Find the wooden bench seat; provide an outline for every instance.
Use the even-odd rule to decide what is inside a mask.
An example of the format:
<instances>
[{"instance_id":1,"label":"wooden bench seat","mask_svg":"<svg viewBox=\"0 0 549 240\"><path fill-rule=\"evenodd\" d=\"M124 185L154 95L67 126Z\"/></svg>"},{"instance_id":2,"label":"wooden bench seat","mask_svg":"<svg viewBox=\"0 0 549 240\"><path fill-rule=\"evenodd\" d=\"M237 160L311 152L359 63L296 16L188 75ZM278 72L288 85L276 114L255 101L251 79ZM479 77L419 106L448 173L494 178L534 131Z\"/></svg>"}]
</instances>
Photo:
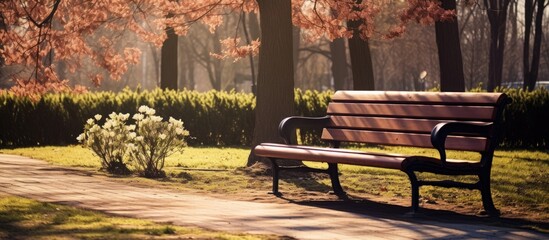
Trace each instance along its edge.
<instances>
[{"instance_id":1,"label":"wooden bench seat","mask_svg":"<svg viewBox=\"0 0 549 240\"><path fill-rule=\"evenodd\" d=\"M328 148L293 145L287 145L267 143L259 145L255 149L255 154L266 157L273 157L287 159L297 159L307 161L316 161L330 163L336 163L367 166L394 169L401 169L402 163L408 156L393 154L371 153L354 150Z\"/></svg>"},{"instance_id":2,"label":"wooden bench seat","mask_svg":"<svg viewBox=\"0 0 549 240\"><path fill-rule=\"evenodd\" d=\"M431 164L435 167L440 166L440 159L431 157L394 154L371 152L366 152L355 150L332 148L316 147L296 145L290 145L269 143L265 143L255 147L255 154L266 157L274 157L284 159L298 159L304 161L314 161L330 163L334 163L355 165L394 169L405 171L409 165L421 163L426 165ZM480 168L480 162L476 161L450 159L446 159L445 168L452 169L461 172L468 170L476 170Z\"/></svg>"},{"instance_id":3,"label":"wooden bench seat","mask_svg":"<svg viewBox=\"0 0 549 240\"><path fill-rule=\"evenodd\" d=\"M481 190L484 208L491 215L499 214L492 201L490 190L490 174L494 148L497 146L504 106L510 101L504 93L451 93L417 92L349 91L337 91L328 106L327 116L318 118L296 117L285 118L280 124L279 131L286 144L270 143L262 143L254 148L254 155L269 158L273 165L273 193L278 194L279 171L286 170L306 169L310 171L325 172L330 175L335 193L342 198L346 196L339 182L337 164L347 164L400 170L406 173L410 179L412 187L412 210L417 211L419 207L419 186L430 185L446 187L456 187ZM405 146L437 149L440 156L436 158L421 155L411 156L398 154L373 153L354 150L338 149L342 142ZM297 145L292 138L296 129L315 128L322 129L321 139L327 142L331 147L318 147ZM466 183L451 181L419 181L414 172L429 172L446 175L477 175L479 179L478 183ZM328 163L328 169L313 169L305 167L282 167L276 162L281 159L313 161ZM478 161L454 160L446 158L446 149L478 152L481 156Z\"/></svg>"}]
</instances>

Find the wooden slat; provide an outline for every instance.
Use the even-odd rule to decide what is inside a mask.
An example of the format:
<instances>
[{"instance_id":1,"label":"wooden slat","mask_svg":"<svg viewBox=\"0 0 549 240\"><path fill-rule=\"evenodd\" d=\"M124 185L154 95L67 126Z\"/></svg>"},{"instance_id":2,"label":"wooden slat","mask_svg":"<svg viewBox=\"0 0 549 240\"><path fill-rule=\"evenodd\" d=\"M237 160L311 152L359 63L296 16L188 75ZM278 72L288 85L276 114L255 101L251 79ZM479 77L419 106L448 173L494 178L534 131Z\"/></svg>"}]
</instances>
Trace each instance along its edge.
<instances>
[{"instance_id":1,"label":"wooden slat","mask_svg":"<svg viewBox=\"0 0 549 240\"><path fill-rule=\"evenodd\" d=\"M438 123L446 122L448 121L419 119L397 118L371 117L343 116L339 116L335 115L330 117L331 119L331 127L338 128L373 130L400 131L407 132L426 133L430 133L432 130Z\"/></svg>"},{"instance_id":2,"label":"wooden slat","mask_svg":"<svg viewBox=\"0 0 549 240\"><path fill-rule=\"evenodd\" d=\"M395 133L393 132L383 132L359 130L335 129L328 128L323 130L322 137L323 140L329 140L344 141L368 143L390 145L422 147L432 148L430 137L430 134ZM448 136L446 143L446 149L476 151L480 152L485 150L487 141L485 138L475 137Z\"/></svg>"},{"instance_id":3,"label":"wooden slat","mask_svg":"<svg viewBox=\"0 0 549 240\"><path fill-rule=\"evenodd\" d=\"M402 169L402 163L407 157L402 155L381 154L379 153L373 154L365 152L341 149L334 149L314 147L309 147L286 145L266 144L262 144L255 147L254 154L258 156L285 159L292 159L308 161L318 161L322 162L346 164L369 166L394 169Z\"/></svg>"},{"instance_id":4,"label":"wooden slat","mask_svg":"<svg viewBox=\"0 0 549 240\"><path fill-rule=\"evenodd\" d=\"M443 103L473 105L479 104L480 105L496 105L505 95L501 93L472 93L430 92L417 92L395 91L337 91L332 97L332 101L340 102L342 101L365 102L397 102L420 103Z\"/></svg>"},{"instance_id":5,"label":"wooden slat","mask_svg":"<svg viewBox=\"0 0 549 240\"><path fill-rule=\"evenodd\" d=\"M410 118L444 119L466 120L492 121L494 114L494 107L488 106L455 106L433 105L403 104L388 104L366 103L341 103L331 102L328 107L327 113L331 115L336 114L356 115L377 116L403 117Z\"/></svg>"}]
</instances>

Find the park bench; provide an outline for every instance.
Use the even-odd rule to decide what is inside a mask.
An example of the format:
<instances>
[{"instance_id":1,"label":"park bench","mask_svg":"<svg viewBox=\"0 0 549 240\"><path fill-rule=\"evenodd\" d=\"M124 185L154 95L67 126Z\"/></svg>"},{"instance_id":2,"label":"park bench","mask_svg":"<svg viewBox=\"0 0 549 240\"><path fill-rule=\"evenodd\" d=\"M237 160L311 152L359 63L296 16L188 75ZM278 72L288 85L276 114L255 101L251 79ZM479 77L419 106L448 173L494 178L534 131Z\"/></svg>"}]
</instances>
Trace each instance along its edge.
<instances>
[{"instance_id":1,"label":"park bench","mask_svg":"<svg viewBox=\"0 0 549 240\"><path fill-rule=\"evenodd\" d=\"M268 158L273 164L273 194L280 195L278 190L279 172L286 170L303 170L328 173L331 179L333 192L341 198L346 198L346 194L339 183L338 163L400 170L407 174L411 183L412 199L412 212L416 213L419 208L419 187L426 185L472 189L480 190L484 209L490 215L500 215L492 200L490 188L490 177L493 155L501 132L503 109L510 100L504 93L454 93L379 91L337 91L328 106L326 117L288 117L281 121L278 131L286 144L263 143L253 148L256 156ZM430 156L375 153L339 148L343 142L417 147L437 149L440 156L436 158ZM330 147L306 146L295 144L295 130L315 127L322 130L321 139L327 143ZM415 172L427 172L449 176L466 175L478 176L478 181L473 183L450 180L436 181L418 180ZM477 161L447 159L446 149L479 152L481 158ZM323 162L328 164L327 169L316 169L303 166L293 167L280 166L279 160L297 160Z\"/></svg>"}]
</instances>

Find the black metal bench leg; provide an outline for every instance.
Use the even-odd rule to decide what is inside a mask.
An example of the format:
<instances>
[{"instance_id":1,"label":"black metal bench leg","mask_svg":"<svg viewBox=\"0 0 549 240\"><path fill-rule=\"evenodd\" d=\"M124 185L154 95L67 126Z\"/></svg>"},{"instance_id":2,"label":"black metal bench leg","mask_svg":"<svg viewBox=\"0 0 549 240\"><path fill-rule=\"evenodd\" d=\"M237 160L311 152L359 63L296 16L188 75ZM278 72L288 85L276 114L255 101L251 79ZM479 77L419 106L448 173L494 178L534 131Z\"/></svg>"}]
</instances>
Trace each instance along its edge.
<instances>
[{"instance_id":1,"label":"black metal bench leg","mask_svg":"<svg viewBox=\"0 0 549 240\"><path fill-rule=\"evenodd\" d=\"M490 173L488 172L489 173L484 172L479 175L480 185L480 189L482 198L483 206L487 214L491 216L496 217L500 215L500 211L496 209L493 202L491 194L490 181Z\"/></svg>"},{"instance_id":2,"label":"black metal bench leg","mask_svg":"<svg viewBox=\"0 0 549 240\"><path fill-rule=\"evenodd\" d=\"M281 196L280 192L278 190L279 176L279 172L280 170L278 164L276 163L276 159L271 158L272 168L273 179L272 188L272 194L276 196Z\"/></svg>"},{"instance_id":3,"label":"black metal bench leg","mask_svg":"<svg viewBox=\"0 0 549 240\"><path fill-rule=\"evenodd\" d=\"M336 163L328 163L328 172L330 176L331 181L333 190L335 195L336 195L341 199L348 199L347 195L343 189L340 183L339 177L338 166Z\"/></svg>"},{"instance_id":4,"label":"black metal bench leg","mask_svg":"<svg viewBox=\"0 0 549 240\"><path fill-rule=\"evenodd\" d=\"M408 176L410 180L411 184L411 189L412 193L411 200L412 213L417 213L417 212L419 209L419 184L416 176L414 172L412 171L406 171L406 173Z\"/></svg>"}]
</instances>

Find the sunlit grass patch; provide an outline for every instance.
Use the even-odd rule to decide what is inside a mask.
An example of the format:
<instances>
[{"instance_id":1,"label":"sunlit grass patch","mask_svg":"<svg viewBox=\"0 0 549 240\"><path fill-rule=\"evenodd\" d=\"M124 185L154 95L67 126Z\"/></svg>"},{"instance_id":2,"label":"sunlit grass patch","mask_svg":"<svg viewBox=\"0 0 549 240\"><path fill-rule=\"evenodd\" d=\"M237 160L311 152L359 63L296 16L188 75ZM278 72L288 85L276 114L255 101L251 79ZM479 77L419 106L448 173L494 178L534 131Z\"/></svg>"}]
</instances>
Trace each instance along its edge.
<instances>
[{"instance_id":1,"label":"sunlit grass patch","mask_svg":"<svg viewBox=\"0 0 549 240\"><path fill-rule=\"evenodd\" d=\"M245 166L250 149L234 148L190 147L184 149L181 153L177 152L167 158L165 167L190 168L219 169L234 169L240 167ZM0 153L12 154L26 156L47 161L54 164L63 166L101 168L101 162L99 158L93 154L91 150L78 145L71 146L52 146L6 149L0 149Z\"/></svg>"},{"instance_id":2,"label":"sunlit grass patch","mask_svg":"<svg viewBox=\"0 0 549 240\"><path fill-rule=\"evenodd\" d=\"M168 238L173 239L267 239L277 239L277 237L268 235L235 234L195 228L175 226L170 224L160 224L145 220L129 218L115 217L93 211L83 210L78 208L55 204L45 203L18 197L0 197L0 239L164 239Z\"/></svg>"}]
</instances>

